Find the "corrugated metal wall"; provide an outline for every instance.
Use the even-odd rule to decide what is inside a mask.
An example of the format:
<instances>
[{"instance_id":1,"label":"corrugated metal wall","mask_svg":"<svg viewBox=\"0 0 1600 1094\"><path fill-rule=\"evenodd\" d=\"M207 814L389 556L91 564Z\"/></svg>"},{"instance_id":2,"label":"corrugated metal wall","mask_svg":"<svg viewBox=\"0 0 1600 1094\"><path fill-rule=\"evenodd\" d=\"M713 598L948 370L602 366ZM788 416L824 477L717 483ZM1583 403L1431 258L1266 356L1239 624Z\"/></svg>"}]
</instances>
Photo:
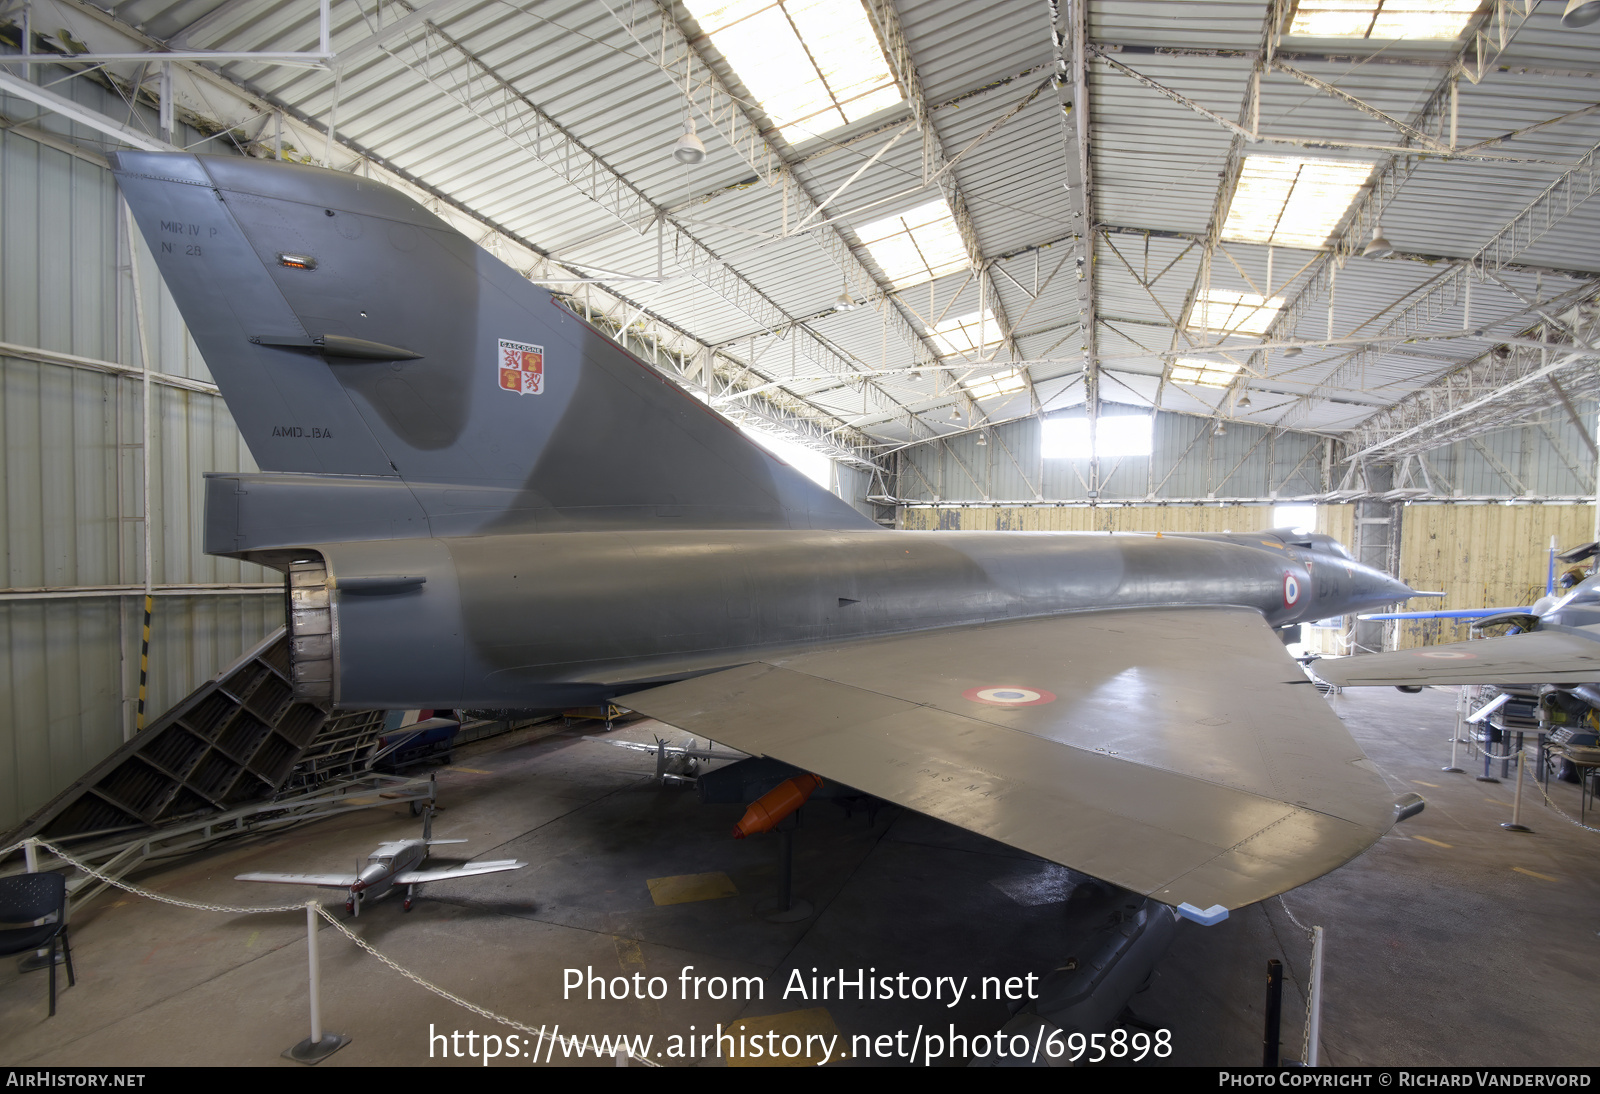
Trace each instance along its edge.
<instances>
[{"instance_id":1,"label":"corrugated metal wall","mask_svg":"<svg viewBox=\"0 0 1600 1094\"><path fill-rule=\"evenodd\" d=\"M1153 456L1101 460L1101 499L1289 498L1323 493L1324 438L1315 434L1278 430L1238 423L1218 437L1213 419L1158 411L1154 425ZM1039 420L1028 417L983 431L988 444L978 445L978 431L911 447L900 453L898 497L915 501L973 501L1088 500L1088 460L1041 458ZM1106 405L1105 416L1141 412L1138 408Z\"/></svg>"},{"instance_id":2,"label":"corrugated metal wall","mask_svg":"<svg viewBox=\"0 0 1600 1094\"><path fill-rule=\"evenodd\" d=\"M1435 493L1467 497L1528 496L1545 497L1592 496L1595 491L1595 457L1569 416L1555 406L1544 423L1499 430L1425 453ZM1577 399L1574 406L1584 416L1589 439L1593 440L1595 428L1594 400ZM1423 485L1419 468L1410 475L1411 484Z\"/></svg>"},{"instance_id":3,"label":"corrugated metal wall","mask_svg":"<svg viewBox=\"0 0 1600 1094\"><path fill-rule=\"evenodd\" d=\"M143 578L141 381L17 356L0 356L0 420L6 441L0 455L0 542L7 590L140 584ZM90 152L80 157L6 130L0 133L0 342L138 367L140 358L126 238L114 181ZM61 599L0 600L0 831L64 787L121 742L130 726L137 687L141 597L103 594ZM255 469L230 414L218 396L157 385L152 388L152 577L157 584L259 583L277 579L260 568L201 553L202 471ZM169 706L283 622L281 596L255 593L157 596L153 618L147 709L153 714ZM205 368L141 240L134 246L154 368L160 372L209 381ZM95 142L48 114L35 123L92 146ZM105 94L84 80L64 84L80 100ZM37 113L25 104L0 98L0 110L14 118ZM126 113L125 104L90 103L108 113Z\"/></svg>"},{"instance_id":4,"label":"corrugated metal wall","mask_svg":"<svg viewBox=\"0 0 1600 1094\"><path fill-rule=\"evenodd\" d=\"M1412 601L1411 610L1528 606L1544 594L1551 537L1562 550L1593 539L1595 512L1593 505L1517 505L1416 504L1405 507L1402 522L1400 577L1417 590L1445 590L1446 598ZM1445 620L1403 621L1398 625L1397 648L1468 639L1468 625Z\"/></svg>"}]
</instances>

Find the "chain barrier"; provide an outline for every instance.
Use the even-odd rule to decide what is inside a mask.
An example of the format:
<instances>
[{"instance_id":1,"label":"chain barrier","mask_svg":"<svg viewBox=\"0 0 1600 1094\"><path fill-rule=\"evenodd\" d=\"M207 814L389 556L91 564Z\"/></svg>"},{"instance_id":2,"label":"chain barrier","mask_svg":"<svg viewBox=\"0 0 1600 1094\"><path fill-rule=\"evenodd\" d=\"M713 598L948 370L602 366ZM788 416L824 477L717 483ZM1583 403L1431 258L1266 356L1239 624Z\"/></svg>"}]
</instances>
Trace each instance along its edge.
<instances>
[{"instance_id":1,"label":"chain barrier","mask_svg":"<svg viewBox=\"0 0 1600 1094\"><path fill-rule=\"evenodd\" d=\"M543 1027L536 1029L476 1005L426 980L383 954L336 919L319 901L306 901L285 905L245 907L211 904L181 900L113 877L78 860L45 841L30 837L0 850L0 858L29 845L42 849L86 874L112 886L154 901L191 909L229 914L251 914L299 911L309 907L360 948L402 976L438 996L486 1019L532 1035L536 1045L551 1037L568 1056L583 1053L583 1044L547 1031ZM661 1067L661 1063L626 1053L629 1060L651 1067Z\"/></svg>"},{"instance_id":2,"label":"chain barrier","mask_svg":"<svg viewBox=\"0 0 1600 1094\"><path fill-rule=\"evenodd\" d=\"M405 978L442 998L486 1019L523 1032L531 1036L537 1044L542 1044L546 1038L552 1039L569 1056L576 1050L581 1057L583 1047L580 1043L553 1033L547 1033L545 1026L537 1029L469 1002L436 985L398 964L353 932L322 905L315 904L318 914L357 946ZM661 1067L658 1062L628 1054L629 1059L651 1067Z\"/></svg>"},{"instance_id":3,"label":"chain barrier","mask_svg":"<svg viewBox=\"0 0 1600 1094\"><path fill-rule=\"evenodd\" d=\"M1306 1011L1301 1059L1302 1064L1309 1059L1310 1049L1311 1023L1313 1002L1310 988L1311 978L1307 978L1305 991ZM1280 894L1278 898L1280 906L1294 925L1306 935L1308 940L1315 944L1315 933L1299 921Z\"/></svg>"},{"instance_id":4,"label":"chain barrier","mask_svg":"<svg viewBox=\"0 0 1600 1094\"><path fill-rule=\"evenodd\" d=\"M192 909L230 914L251 914L302 910L305 902L285 905L247 907L209 904L187 901L167 896L131 883L113 877L78 860L52 845L37 838L31 837L0 850L0 858L30 844L46 851L85 874L117 888L155 901Z\"/></svg>"},{"instance_id":5,"label":"chain barrier","mask_svg":"<svg viewBox=\"0 0 1600 1094\"><path fill-rule=\"evenodd\" d=\"M1532 778L1532 782L1546 805L1563 818L1576 827L1592 832L1600 832L1600 828L1590 826L1577 819L1573 818L1553 802L1547 794L1544 785L1536 778ZM1579 785L1580 794L1584 792L1581 781Z\"/></svg>"}]
</instances>

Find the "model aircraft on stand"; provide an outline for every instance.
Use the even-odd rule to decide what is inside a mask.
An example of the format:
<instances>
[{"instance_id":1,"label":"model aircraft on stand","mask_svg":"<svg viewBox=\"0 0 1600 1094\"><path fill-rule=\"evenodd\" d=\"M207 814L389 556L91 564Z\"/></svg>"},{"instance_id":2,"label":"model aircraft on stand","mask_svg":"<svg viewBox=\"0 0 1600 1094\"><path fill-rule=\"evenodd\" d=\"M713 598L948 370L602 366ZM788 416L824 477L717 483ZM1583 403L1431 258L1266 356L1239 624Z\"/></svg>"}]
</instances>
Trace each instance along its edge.
<instances>
[{"instance_id":1,"label":"model aircraft on stand","mask_svg":"<svg viewBox=\"0 0 1600 1094\"><path fill-rule=\"evenodd\" d=\"M122 192L261 471L208 475L205 550L285 572L295 696L339 707L568 709L617 701L687 732L936 817L1177 908L1202 922L1309 881L1358 855L1422 802L1394 795L1284 648L1279 629L1406 599L1412 591L1321 535L912 532L885 530L753 443L715 412L410 198L357 175L239 157L121 151L110 156Z\"/></svg>"},{"instance_id":2,"label":"model aircraft on stand","mask_svg":"<svg viewBox=\"0 0 1600 1094\"><path fill-rule=\"evenodd\" d=\"M257 872L236 875L235 880L241 881L304 885L347 890L346 912L357 917L364 902L379 899L400 888L405 888L404 911L410 911L417 886L427 882L441 881L519 869L528 864L514 860L503 860L467 863L458 866L420 869L431 846L467 843L466 839L431 839L432 810L431 806L424 813L423 838L384 842L368 857L368 866L358 864L354 874L316 874Z\"/></svg>"}]
</instances>

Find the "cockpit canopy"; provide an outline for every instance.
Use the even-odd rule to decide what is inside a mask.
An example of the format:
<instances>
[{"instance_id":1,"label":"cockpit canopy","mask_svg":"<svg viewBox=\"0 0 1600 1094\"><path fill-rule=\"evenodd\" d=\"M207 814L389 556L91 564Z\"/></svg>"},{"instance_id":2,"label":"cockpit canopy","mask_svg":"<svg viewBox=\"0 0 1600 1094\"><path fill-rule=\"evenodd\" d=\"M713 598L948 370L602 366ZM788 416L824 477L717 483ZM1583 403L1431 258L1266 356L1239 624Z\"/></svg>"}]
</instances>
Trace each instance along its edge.
<instances>
[{"instance_id":1,"label":"cockpit canopy","mask_svg":"<svg viewBox=\"0 0 1600 1094\"><path fill-rule=\"evenodd\" d=\"M1284 527L1269 530L1266 534L1273 536L1289 546L1302 548L1318 553L1331 554L1354 562L1354 557L1339 541L1328 535L1314 532L1304 532L1296 528Z\"/></svg>"}]
</instances>

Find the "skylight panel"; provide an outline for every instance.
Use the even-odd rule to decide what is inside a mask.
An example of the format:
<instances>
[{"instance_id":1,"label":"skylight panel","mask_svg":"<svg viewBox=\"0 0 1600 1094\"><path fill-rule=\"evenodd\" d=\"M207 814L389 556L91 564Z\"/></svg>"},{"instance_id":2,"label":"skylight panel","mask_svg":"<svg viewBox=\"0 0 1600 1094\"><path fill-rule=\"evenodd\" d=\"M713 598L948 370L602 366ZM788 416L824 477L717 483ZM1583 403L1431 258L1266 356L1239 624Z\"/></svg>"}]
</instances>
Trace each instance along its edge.
<instances>
[{"instance_id":1,"label":"skylight panel","mask_svg":"<svg viewBox=\"0 0 1600 1094\"><path fill-rule=\"evenodd\" d=\"M949 207L943 196L903 213L868 223L857 229L858 236L894 288L904 288L968 268L967 254Z\"/></svg>"},{"instance_id":2,"label":"skylight panel","mask_svg":"<svg viewBox=\"0 0 1600 1094\"><path fill-rule=\"evenodd\" d=\"M862 5L856 0L685 0L685 5L787 141L794 143L825 133L902 101L902 96Z\"/></svg>"},{"instance_id":3,"label":"skylight panel","mask_svg":"<svg viewBox=\"0 0 1600 1094\"><path fill-rule=\"evenodd\" d=\"M940 350L941 356L951 356L976 352L982 347L998 343L1001 339L1001 333L990 308L980 311L942 321L926 332Z\"/></svg>"},{"instance_id":4,"label":"skylight panel","mask_svg":"<svg viewBox=\"0 0 1600 1094\"><path fill-rule=\"evenodd\" d=\"M1187 357L1175 359L1171 372L1173 382L1191 385L1223 388L1231 384L1241 369L1239 365L1225 359L1215 359L1203 357Z\"/></svg>"},{"instance_id":5,"label":"skylight panel","mask_svg":"<svg viewBox=\"0 0 1600 1094\"><path fill-rule=\"evenodd\" d=\"M1246 156L1221 235L1224 240L1312 248L1324 246L1364 187L1372 169L1371 163L1262 155Z\"/></svg>"},{"instance_id":6,"label":"skylight panel","mask_svg":"<svg viewBox=\"0 0 1600 1094\"><path fill-rule=\"evenodd\" d=\"M974 400L981 400L998 396L1012 394L1024 390L1026 384L1020 369L1012 369L981 378L962 382L963 386Z\"/></svg>"},{"instance_id":7,"label":"skylight panel","mask_svg":"<svg viewBox=\"0 0 1600 1094\"><path fill-rule=\"evenodd\" d=\"M1464 32L1481 5L1480 0L1299 0L1289 34L1322 38L1341 37L1389 40L1404 39L1454 40Z\"/></svg>"},{"instance_id":8,"label":"skylight panel","mask_svg":"<svg viewBox=\"0 0 1600 1094\"><path fill-rule=\"evenodd\" d=\"M1267 299L1259 295L1225 290L1213 290L1202 295L1193 308L1188 326L1192 329L1220 331L1232 334L1263 334L1285 302L1283 297L1277 296Z\"/></svg>"}]
</instances>

